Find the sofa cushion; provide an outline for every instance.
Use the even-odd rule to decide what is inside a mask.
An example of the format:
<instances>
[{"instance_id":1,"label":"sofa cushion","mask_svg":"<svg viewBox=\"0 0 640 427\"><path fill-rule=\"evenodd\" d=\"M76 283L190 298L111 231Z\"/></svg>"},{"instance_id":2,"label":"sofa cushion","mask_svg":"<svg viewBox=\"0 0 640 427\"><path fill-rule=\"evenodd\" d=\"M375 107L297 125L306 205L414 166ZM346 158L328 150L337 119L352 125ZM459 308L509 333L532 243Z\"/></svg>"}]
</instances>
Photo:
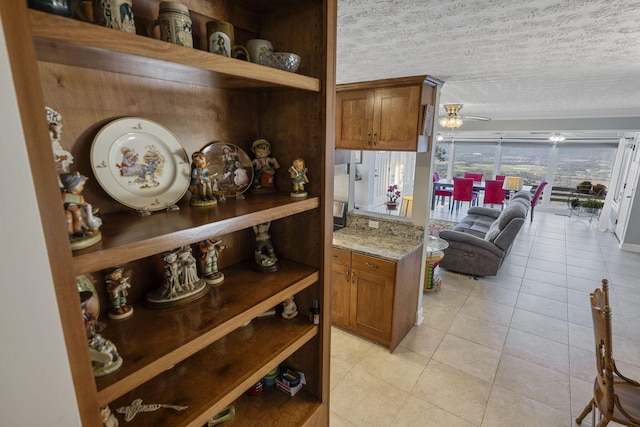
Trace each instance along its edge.
<instances>
[{"instance_id":1,"label":"sofa cushion","mask_svg":"<svg viewBox=\"0 0 640 427\"><path fill-rule=\"evenodd\" d=\"M524 204L515 202L513 199L502 212L500 215L491 225L485 236L485 241L494 242L504 228L515 218L526 218L528 207Z\"/></svg>"}]
</instances>

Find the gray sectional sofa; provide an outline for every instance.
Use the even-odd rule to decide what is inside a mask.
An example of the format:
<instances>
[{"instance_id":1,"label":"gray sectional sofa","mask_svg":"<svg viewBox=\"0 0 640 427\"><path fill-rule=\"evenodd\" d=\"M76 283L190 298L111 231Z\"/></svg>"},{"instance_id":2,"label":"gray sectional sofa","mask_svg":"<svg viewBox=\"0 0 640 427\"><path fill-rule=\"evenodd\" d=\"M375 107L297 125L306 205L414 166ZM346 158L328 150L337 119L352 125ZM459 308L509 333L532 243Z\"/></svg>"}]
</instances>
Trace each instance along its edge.
<instances>
[{"instance_id":1,"label":"gray sectional sofa","mask_svg":"<svg viewBox=\"0 0 640 427\"><path fill-rule=\"evenodd\" d=\"M445 255L438 265L443 268L452 271L475 276L487 276L496 275L508 253L517 235L527 218L527 214L530 208L531 194L527 191L521 191L516 193L502 211L483 207L473 207L469 209L467 216L460 221L453 230L447 230L440 232L439 237L449 242L449 247L444 251Z\"/></svg>"}]
</instances>

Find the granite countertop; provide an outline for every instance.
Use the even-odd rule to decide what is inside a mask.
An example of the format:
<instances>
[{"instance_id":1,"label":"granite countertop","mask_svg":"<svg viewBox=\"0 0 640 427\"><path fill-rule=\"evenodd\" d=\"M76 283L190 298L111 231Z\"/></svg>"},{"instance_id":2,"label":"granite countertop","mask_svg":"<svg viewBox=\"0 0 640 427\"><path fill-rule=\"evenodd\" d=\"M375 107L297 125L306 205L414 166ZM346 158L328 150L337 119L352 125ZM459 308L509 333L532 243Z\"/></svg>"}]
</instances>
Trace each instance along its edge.
<instances>
[{"instance_id":1,"label":"granite countertop","mask_svg":"<svg viewBox=\"0 0 640 427\"><path fill-rule=\"evenodd\" d=\"M336 248L355 252L395 262L399 261L422 245L422 240L412 238L405 236L383 235L376 233L372 233L367 230L360 228L345 227L334 232L333 237L333 246Z\"/></svg>"}]
</instances>

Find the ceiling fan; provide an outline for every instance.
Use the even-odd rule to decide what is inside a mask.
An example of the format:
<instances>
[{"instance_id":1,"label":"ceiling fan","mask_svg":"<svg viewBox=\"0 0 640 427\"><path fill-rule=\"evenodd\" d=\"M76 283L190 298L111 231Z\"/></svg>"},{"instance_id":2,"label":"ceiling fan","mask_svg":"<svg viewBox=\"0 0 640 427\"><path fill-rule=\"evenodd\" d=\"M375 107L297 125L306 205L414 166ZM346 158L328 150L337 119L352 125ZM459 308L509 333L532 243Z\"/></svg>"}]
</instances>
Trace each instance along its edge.
<instances>
[{"instance_id":1,"label":"ceiling fan","mask_svg":"<svg viewBox=\"0 0 640 427\"><path fill-rule=\"evenodd\" d=\"M459 127L464 123L463 119L470 120L488 121L491 120L490 118L481 116L461 116L457 114L462 108L464 104L446 104L443 106L448 115L440 119L438 123L442 127L449 128L453 130Z\"/></svg>"}]
</instances>

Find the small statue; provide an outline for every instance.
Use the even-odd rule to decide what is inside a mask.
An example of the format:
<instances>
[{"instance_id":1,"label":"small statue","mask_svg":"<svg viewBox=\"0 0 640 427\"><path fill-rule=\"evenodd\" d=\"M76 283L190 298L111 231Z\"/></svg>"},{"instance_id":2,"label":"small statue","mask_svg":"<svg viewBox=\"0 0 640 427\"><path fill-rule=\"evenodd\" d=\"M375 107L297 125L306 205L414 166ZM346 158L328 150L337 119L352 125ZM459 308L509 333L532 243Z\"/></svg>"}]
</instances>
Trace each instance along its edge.
<instances>
[{"instance_id":1,"label":"small statue","mask_svg":"<svg viewBox=\"0 0 640 427\"><path fill-rule=\"evenodd\" d=\"M293 160L293 163L289 170L293 185L293 190L290 194L291 197L305 197L309 194L303 189L305 184L309 183L307 176L308 171L302 158L297 158Z\"/></svg>"},{"instance_id":2,"label":"small statue","mask_svg":"<svg viewBox=\"0 0 640 427\"><path fill-rule=\"evenodd\" d=\"M222 283L224 280L224 274L218 271L218 258L220 254L227 247L219 240L215 241L211 239L207 239L207 240L199 242L201 271L201 275L206 282L211 285L216 285Z\"/></svg>"},{"instance_id":3,"label":"small statue","mask_svg":"<svg viewBox=\"0 0 640 427\"><path fill-rule=\"evenodd\" d=\"M281 304L283 304L283 308L282 317L286 319L292 319L298 315L297 307L293 296L286 298L286 300Z\"/></svg>"},{"instance_id":4,"label":"small statue","mask_svg":"<svg viewBox=\"0 0 640 427\"><path fill-rule=\"evenodd\" d=\"M210 206L218 204L213 192L214 189L208 166L210 165L203 152L196 152L192 154L192 164L190 189L192 193L192 198L190 204L193 206Z\"/></svg>"},{"instance_id":5,"label":"small statue","mask_svg":"<svg viewBox=\"0 0 640 427\"><path fill-rule=\"evenodd\" d=\"M83 319L88 340L89 352L92 363L94 376L98 377L106 375L115 371L122 365L122 359L118 354L116 346L110 341L106 339L96 332L92 324L98 319L93 319L91 315L87 312L87 303L93 294L88 291L81 291L80 295Z\"/></svg>"},{"instance_id":6,"label":"small statue","mask_svg":"<svg viewBox=\"0 0 640 427\"><path fill-rule=\"evenodd\" d=\"M61 144L62 126L61 120L62 120L61 114L49 107L45 105L45 111L49 129L49 133L53 151L55 164L58 175L70 172L69 167L74 161L73 155L68 151L63 148ZM62 187L62 185L59 181L59 186Z\"/></svg>"},{"instance_id":7,"label":"small statue","mask_svg":"<svg viewBox=\"0 0 640 427\"><path fill-rule=\"evenodd\" d=\"M266 139L258 139L252 143L252 150L256 158L252 161L254 169L254 178L252 187L255 189L261 189L269 191L275 191L275 171L281 167L275 157L270 157L271 151L271 145Z\"/></svg>"},{"instance_id":8,"label":"small statue","mask_svg":"<svg viewBox=\"0 0 640 427\"><path fill-rule=\"evenodd\" d=\"M119 423L115 415L111 411L108 405L100 407L100 414L102 425L102 427L118 427Z\"/></svg>"},{"instance_id":9,"label":"small statue","mask_svg":"<svg viewBox=\"0 0 640 427\"><path fill-rule=\"evenodd\" d=\"M196 261L191 252L191 246L186 246L160 255L164 263L164 281L161 287L152 291L147 294L147 301L153 305L159 307L172 306L192 301L206 295L208 291L205 281L198 279Z\"/></svg>"},{"instance_id":10,"label":"small statue","mask_svg":"<svg viewBox=\"0 0 640 427\"><path fill-rule=\"evenodd\" d=\"M124 319L130 317L133 313L133 307L127 304L127 300L128 290L131 286L129 282L129 277L124 276L124 270L121 268L116 268L106 275L105 280L107 289L109 296L111 307L108 313L109 318L114 319Z\"/></svg>"},{"instance_id":11,"label":"small statue","mask_svg":"<svg viewBox=\"0 0 640 427\"><path fill-rule=\"evenodd\" d=\"M276 271L279 267L278 260L274 252L273 246L271 242L271 237L268 232L270 226L270 222L266 222L253 227L256 241L255 252L255 266L258 271L270 271L268 272Z\"/></svg>"},{"instance_id":12,"label":"small statue","mask_svg":"<svg viewBox=\"0 0 640 427\"><path fill-rule=\"evenodd\" d=\"M61 196L66 218L67 226L72 249L81 249L96 243L101 240L101 234L98 229L102 224L102 220L96 216L97 210L94 211L91 205L86 202L82 194L86 182L88 178L76 172L77 173L64 173L59 176L62 186Z\"/></svg>"}]
</instances>

